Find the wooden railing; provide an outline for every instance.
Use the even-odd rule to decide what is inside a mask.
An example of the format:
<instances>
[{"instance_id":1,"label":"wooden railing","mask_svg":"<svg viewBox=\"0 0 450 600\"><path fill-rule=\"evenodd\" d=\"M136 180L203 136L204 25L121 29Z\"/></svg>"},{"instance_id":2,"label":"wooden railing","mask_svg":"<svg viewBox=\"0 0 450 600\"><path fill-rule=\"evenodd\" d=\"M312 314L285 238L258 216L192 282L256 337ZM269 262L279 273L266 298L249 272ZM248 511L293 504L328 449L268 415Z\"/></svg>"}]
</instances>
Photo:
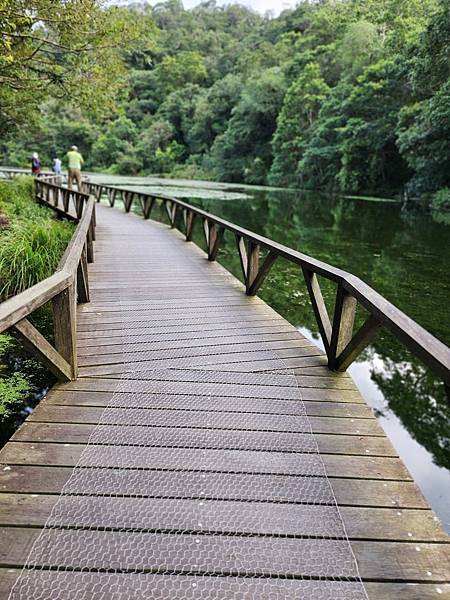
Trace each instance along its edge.
<instances>
[{"instance_id":1,"label":"wooden railing","mask_svg":"<svg viewBox=\"0 0 450 600\"><path fill-rule=\"evenodd\" d=\"M89 302L89 288L87 263L94 261L93 243L95 236L95 200L93 196L58 186L43 178L35 180L37 201L49 206L61 216L68 218L78 223L71 240L54 274L37 284L0 304L0 333L10 329L20 338L25 348L40 359L60 380L71 380L77 378L76 303ZM49 343L27 318L32 312L50 301L52 302L54 335L54 346Z\"/></svg>"},{"instance_id":2,"label":"wooden railing","mask_svg":"<svg viewBox=\"0 0 450 600\"><path fill-rule=\"evenodd\" d=\"M145 219L149 218L156 201L162 203L171 227L175 227L178 212L182 212L186 240L191 242L194 224L199 220L202 224L209 260L215 260L225 231L231 232L235 237L247 294L255 295L263 283L275 261L280 257L300 266L328 359L328 365L331 370L344 371L370 343L382 327L386 328L436 374L443 379L448 395L450 387L450 349L381 295L356 276L217 217L176 198L162 194L141 193L129 189L88 183L87 187L97 200L105 193L112 207L120 194L125 210L129 212L135 199L139 202ZM318 275L336 284L336 296L334 314L330 317L322 295ZM363 325L354 334L354 323L358 301L369 314ZM267 254L262 258L263 250Z\"/></svg>"},{"instance_id":3,"label":"wooden railing","mask_svg":"<svg viewBox=\"0 0 450 600\"><path fill-rule=\"evenodd\" d=\"M19 168L4 167L0 166L0 179L10 180L17 176L24 175L29 175L31 174L29 169ZM51 171L42 171L40 176L45 178L50 177L55 177L55 174Z\"/></svg>"}]
</instances>

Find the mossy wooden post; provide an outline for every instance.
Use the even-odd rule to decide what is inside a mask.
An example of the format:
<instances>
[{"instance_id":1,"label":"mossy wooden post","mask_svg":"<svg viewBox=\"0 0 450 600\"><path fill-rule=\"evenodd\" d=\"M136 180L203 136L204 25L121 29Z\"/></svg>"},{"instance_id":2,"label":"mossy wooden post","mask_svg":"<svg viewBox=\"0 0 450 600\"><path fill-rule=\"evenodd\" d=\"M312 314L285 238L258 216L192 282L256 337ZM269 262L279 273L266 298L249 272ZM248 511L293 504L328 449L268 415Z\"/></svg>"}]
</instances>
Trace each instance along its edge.
<instances>
[{"instance_id":1,"label":"mossy wooden post","mask_svg":"<svg viewBox=\"0 0 450 600\"><path fill-rule=\"evenodd\" d=\"M71 283L68 287L52 299L54 329L55 343L55 348L61 355L71 366L73 379L77 379L77 358L76 335L76 292L74 283Z\"/></svg>"}]
</instances>

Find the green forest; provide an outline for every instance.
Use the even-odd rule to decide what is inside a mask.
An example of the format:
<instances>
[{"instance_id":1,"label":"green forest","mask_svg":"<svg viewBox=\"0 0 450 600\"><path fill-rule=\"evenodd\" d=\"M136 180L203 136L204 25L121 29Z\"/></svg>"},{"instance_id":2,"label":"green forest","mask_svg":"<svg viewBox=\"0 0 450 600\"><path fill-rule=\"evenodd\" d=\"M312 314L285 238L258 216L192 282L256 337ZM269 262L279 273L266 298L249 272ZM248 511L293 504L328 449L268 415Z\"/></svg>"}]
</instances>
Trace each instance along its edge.
<instances>
[{"instance_id":1,"label":"green forest","mask_svg":"<svg viewBox=\"0 0 450 600\"><path fill-rule=\"evenodd\" d=\"M45 45L25 61L23 44L31 51L37 42L23 39L24 31L36 31L29 22L23 23L10 6L24 4L18 0L3 3L1 14L13 37L2 37L12 54L0 63L0 79L6 84L0 95L1 163L28 166L31 152L38 151L48 168L54 155L64 156L68 143L77 144L85 157L87 169L128 175L149 174L297 188L411 199L439 209L450 209L450 4L441 0L307 0L273 19L236 4L219 6L212 0L186 11L180 0L169 0L153 7L139 2L119 7L97 7L98 3L82 0L72 2L85 22L74 27L74 15L62 14L59 23L40 21L40 33L45 39ZM45 10L48 0L32 0L37 12ZM15 77L22 76L20 89L14 89ZM89 26L94 32L90 37L81 31ZM29 86L23 83L24 73L30 80ZM56 49L47 44L55 38Z\"/></svg>"}]
</instances>

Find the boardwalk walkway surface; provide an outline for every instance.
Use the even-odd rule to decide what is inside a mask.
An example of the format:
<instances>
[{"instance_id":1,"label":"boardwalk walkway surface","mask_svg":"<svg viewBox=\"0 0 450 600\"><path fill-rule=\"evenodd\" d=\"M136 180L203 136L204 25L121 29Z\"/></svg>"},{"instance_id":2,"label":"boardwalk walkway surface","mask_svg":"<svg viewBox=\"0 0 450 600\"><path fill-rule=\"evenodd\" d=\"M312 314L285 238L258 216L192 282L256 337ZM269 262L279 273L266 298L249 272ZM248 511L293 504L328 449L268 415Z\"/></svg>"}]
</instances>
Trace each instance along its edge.
<instances>
[{"instance_id":1,"label":"boardwalk walkway surface","mask_svg":"<svg viewBox=\"0 0 450 600\"><path fill-rule=\"evenodd\" d=\"M55 386L0 453L0 599L81 600L199 599L324 599L423 600L450 597L450 542L349 376L330 373L322 353L260 299L245 296L241 284L218 264L207 261L203 252L166 226L99 205L97 213L96 262L90 265L91 303L78 307L79 380Z\"/></svg>"}]
</instances>

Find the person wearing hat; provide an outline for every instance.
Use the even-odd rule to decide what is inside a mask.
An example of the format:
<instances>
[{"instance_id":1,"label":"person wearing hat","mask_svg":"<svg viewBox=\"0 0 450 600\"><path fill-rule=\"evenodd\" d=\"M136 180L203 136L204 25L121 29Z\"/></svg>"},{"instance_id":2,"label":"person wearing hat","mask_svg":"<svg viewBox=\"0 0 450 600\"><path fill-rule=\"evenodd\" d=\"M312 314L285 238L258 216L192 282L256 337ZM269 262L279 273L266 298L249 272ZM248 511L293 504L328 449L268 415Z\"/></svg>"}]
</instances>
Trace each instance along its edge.
<instances>
[{"instance_id":1,"label":"person wearing hat","mask_svg":"<svg viewBox=\"0 0 450 600\"><path fill-rule=\"evenodd\" d=\"M68 163L68 188L71 189L73 180L75 180L77 184L78 191L81 191L82 187L81 170L81 166L84 162L82 155L78 152L78 148L74 144L71 149L66 156Z\"/></svg>"},{"instance_id":2,"label":"person wearing hat","mask_svg":"<svg viewBox=\"0 0 450 600\"><path fill-rule=\"evenodd\" d=\"M33 175L39 176L42 172L41 161L37 152L33 152L32 157L31 166L31 170Z\"/></svg>"}]
</instances>

